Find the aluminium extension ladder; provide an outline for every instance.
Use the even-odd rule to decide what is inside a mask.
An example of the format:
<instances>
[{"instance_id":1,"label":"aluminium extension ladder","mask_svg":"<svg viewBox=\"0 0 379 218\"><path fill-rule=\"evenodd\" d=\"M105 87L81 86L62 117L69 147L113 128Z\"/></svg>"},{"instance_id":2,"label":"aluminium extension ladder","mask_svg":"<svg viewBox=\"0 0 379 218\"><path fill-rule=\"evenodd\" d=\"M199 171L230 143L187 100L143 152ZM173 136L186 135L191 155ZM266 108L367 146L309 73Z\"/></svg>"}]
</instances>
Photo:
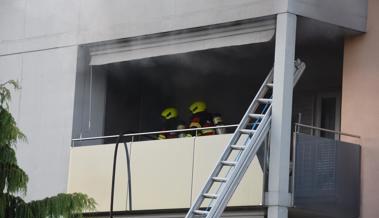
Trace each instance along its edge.
<instances>
[{"instance_id":1,"label":"aluminium extension ladder","mask_svg":"<svg viewBox=\"0 0 379 218\"><path fill-rule=\"evenodd\" d=\"M244 175L266 136L270 128L271 120L271 110L273 83L273 68L259 90L229 142L216 166L199 195L192 205L185 218L199 217L214 218L219 218L223 212L227 204ZM295 85L305 69L305 63L297 59L295 62L294 85Z\"/></svg>"}]
</instances>

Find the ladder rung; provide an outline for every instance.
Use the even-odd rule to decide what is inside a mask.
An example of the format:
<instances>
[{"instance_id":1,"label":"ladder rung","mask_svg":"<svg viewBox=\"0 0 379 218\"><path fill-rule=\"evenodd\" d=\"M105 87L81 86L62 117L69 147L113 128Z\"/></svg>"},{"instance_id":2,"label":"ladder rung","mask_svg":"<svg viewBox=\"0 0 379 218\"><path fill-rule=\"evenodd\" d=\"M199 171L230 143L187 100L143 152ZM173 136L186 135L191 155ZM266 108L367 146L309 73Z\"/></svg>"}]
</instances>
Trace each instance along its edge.
<instances>
[{"instance_id":1,"label":"ladder rung","mask_svg":"<svg viewBox=\"0 0 379 218\"><path fill-rule=\"evenodd\" d=\"M243 134L252 134L256 132L256 130L248 129L242 129L239 131Z\"/></svg>"},{"instance_id":2,"label":"ladder rung","mask_svg":"<svg viewBox=\"0 0 379 218\"><path fill-rule=\"evenodd\" d=\"M266 86L272 88L273 88L273 83L267 83Z\"/></svg>"},{"instance_id":3,"label":"ladder rung","mask_svg":"<svg viewBox=\"0 0 379 218\"><path fill-rule=\"evenodd\" d=\"M243 150L247 147L245 146L235 145L231 145L231 148L237 150Z\"/></svg>"},{"instance_id":4,"label":"ladder rung","mask_svg":"<svg viewBox=\"0 0 379 218\"><path fill-rule=\"evenodd\" d=\"M206 193L202 195L204 196L203 197L212 199L216 199L218 196L219 195Z\"/></svg>"},{"instance_id":5,"label":"ladder rung","mask_svg":"<svg viewBox=\"0 0 379 218\"><path fill-rule=\"evenodd\" d=\"M256 119L262 118L263 119L265 115L266 114L249 114L249 117Z\"/></svg>"},{"instance_id":6,"label":"ladder rung","mask_svg":"<svg viewBox=\"0 0 379 218\"><path fill-rule=\"evenodd\" d=\"M257 121L247 124L250 125L252 128L254 126L255 127L261 123L262 122L258 122Z\"/></svg>"},{"instance_id":7,"label":"ladder rung","mask_svg":"<svg viewBox=\"0 0 379 218\"><path fill-rule=\"evenodd\" d=\"M272 99L264 98L259 98L258 101L262 103L269 104L267 103L272 103Z\"/></svg>"},{"instance_id":8,"label":"ladder rung","mask_svg":"<svg viewBox=\"0 0 379 218\"><path fill-rule=\"evenodd\" d=\"M224 165L230 166L234 166L238 163L237 162L231 161L222 161L220 162Z\"/></svg>"},{"instance_id":9,"label":"ladder rung","mask_svg":"<svg viewBox=\"0 0 379 218\"><path fill-rule=\"evenodd\" d=\"M207 215L209 212L210 211L198 210L194 210L193 213L199 215Z\"/></svg>"},{"instance_id":10,"label":"ladder rung","mask_svg":"<svg viewBox=\"0 0 379 218\"><path fill-rule=\"evenodd\" d=\"M212 180L216 182L225 182L228 180L226 178L220 177L212 177Z\"/></svg>"}]
</instances>

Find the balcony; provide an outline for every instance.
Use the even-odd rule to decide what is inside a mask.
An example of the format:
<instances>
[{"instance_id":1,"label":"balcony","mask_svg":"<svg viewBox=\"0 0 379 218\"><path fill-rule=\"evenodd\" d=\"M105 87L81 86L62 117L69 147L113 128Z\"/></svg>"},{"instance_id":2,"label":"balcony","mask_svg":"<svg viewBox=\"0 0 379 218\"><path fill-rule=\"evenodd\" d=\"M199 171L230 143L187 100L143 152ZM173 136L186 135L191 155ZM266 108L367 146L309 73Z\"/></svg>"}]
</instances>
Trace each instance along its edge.
<instances>
[{"instance_id":1,"label":"balcony","mask_svg":"<svg viewBox=\"0 0 379 218\"><path fill-rule=\"evenodd\" d=\"M153 137L157 134L143 133L140 134L130 134L126 137L130 158L131 177L132 209L129 205L129 195L127 183L128 178L124 147L120 146L118 155L114 203L114 209L121 211L140 210L155 210L189 208L192 202L197 196L204 183L212 171L218 159L222 153L232 134L179 138L160 140L134 141L138 138L142 139L143 135ZM68 192L83 192L95 198L98 204L97 211L109 211L110 198L111 194L112 168L115 144L102 144L93 146L71 147ZM255 159L248 170L247 174L240 184L229 205L235 207L258 206L263 204L263 188L264 178L261 164ZM232 125L226 128L234 128L236 125Z\"/></svg>"},{"instance_id":2,"label":"balcony","mask_svg":"<svg viewBox=\"0 0 379 218\"><path fill-rule=\"evenodd\" d=\"M190 207L191 203L196 197L212 170L232 134L228 134L208 136L199 136L161 140L152 140L159 132L127 134L123 139L126 143L130 157L131 195L128 189L128 180L127 165L124 146L120 146L117 158L118 160L115 181L114 210L126 215L135 213L139 211L149 214L180 212L179 218ZM358 217L360 201L360 145L343 142L337 139L317 136L324 132L327 136L342 135L355 138L359 142L356 136L300 124L296 124L294 133L290 188L292 196L292 207L290 211L290 217L297 217L301 215L308 217L318 217L327 215L331 217ZM100 137L74 140L74 145L71 150L71 155L68 186L68 192L83 192L95 198L98 203L97 212L105 212L109 211L111 191L113 163L115 144L103 144L91 146L75 146L76 142L89 139L95 140ZM264 194L267 190L267 162L263 161L269 159L267 151L268 144L266 139L259 154L259 158L255 158L228 205L228 209L231 217L236 217L230 210L239 211L250 209L247 213L260 217L264 216L265 201ZM236 125L222 126L222 128L234 129ZM312 134L304 134L310 129ZM256 212L251 212L252 208L256 208ZM197 132L202 129L192 129Z\"/></svg>"}]
</instances>

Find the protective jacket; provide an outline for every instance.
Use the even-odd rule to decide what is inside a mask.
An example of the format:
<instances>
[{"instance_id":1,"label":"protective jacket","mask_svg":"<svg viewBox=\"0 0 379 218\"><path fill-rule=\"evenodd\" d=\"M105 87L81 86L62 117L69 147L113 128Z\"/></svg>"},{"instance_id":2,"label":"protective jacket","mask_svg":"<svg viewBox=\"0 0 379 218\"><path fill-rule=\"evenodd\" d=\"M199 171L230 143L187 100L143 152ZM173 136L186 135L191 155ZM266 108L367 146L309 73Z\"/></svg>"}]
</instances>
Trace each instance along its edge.
<instances>
[{"instance_id":1,"label":"protective jacket","mask_svg":"<svg viewBox=\"0 0 379 218\"><path fill-rule=\"evenodd\" d=\"M213 119L212 114L206 111L203 111L192 115L190 125L189 127L191 128L195 128L210 127L214 126L214 124L212 120ZM206 129L200 131L201 134L199 135L213 135L215 134L215 130L213 129Z\"/></svg>"}]
</instances>

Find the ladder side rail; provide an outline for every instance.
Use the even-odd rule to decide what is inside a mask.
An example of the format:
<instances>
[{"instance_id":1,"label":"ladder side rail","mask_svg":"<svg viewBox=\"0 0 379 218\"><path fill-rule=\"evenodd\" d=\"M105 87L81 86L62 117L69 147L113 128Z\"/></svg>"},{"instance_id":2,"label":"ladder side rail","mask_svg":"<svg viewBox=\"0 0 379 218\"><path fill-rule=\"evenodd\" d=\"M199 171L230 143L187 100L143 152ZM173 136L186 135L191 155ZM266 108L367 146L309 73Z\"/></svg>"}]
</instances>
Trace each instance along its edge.
<instances>
[{"instance_id":1,"label":"ladder side rail","mask_svg":"<svg viewBox=\"0 0 379 218\"><path fill-rule=\"evenodd\" d=\"M197 209L198 208L200 208L203 201L203 196L202 198L203 193L207 193L210 189L211 188L213 183L212 178L217 176L218 173L221 169L222 171L223 165L221 164L221 160L222 162L224 156L226 156L225 154L230 152L230 146L227 146L227 147L224 152L221 159L217 163L214 169L207 180L206 179L206 183L203 186L202 190L199 193L196 199L186 216L187 217L192 217L193 215L193 211Z\"/></svg>"},{"instance_id":2,"label":"ladder side rail","mask_svg":"<svg viewBox=\"0 0 379 218\"><path fill-rule=\"evenodd\" d=\"M232 185L229 189L225 189L227 193L223 197L220 201L222 202L216 206L214 212L215 210L214 215L208 217L220 218L228 203L232 197L239 184L243 178L244 175L248 169L258 150L263 142L269 131L269 129L271 125L271 117L269 121L269 122L265 127L261 137L257 144L261 144L253 151L246 161L246 163L242 165L243 167L237 172L238 178L236 179L236 183Z\"/></svg>"},{"instance_id":3,"label":"ladder side rail","mask_svg":"<svg viewBox=\"0 0 379 218\"><path fill-rule=\"evenodd\" d=\"M267 87L267 84L271 81L272 83L273 77L273 71L274 69L272 68L269 74L264 81L262 85L258 91L251 104L248 108L242 119L240 124L236 130L240 130L245 126L247 125L249 118L249 114L255 111L259 105L258 100L258 99L263 97L270 88Z\"/></svg>"},{"instance_id":4,"label":"ladder side rail","mask_svg":"<svg viewBox=\"0 0 379 218\"><path fill-rule=\"evenodd\" d=\"M244 153L241 157L241 161L239 161L235 169L232 173L230 177L236 179L229 179L225 184L219 196L221 197L215 202L215 206L211 208L211 209L207 217L212 218L220 217L227 205L232 195L238 186L243 177L255 156L263 141L268 132L269 128L271 124L271 106L266 117L262 120L262 124L260 130L256 134L255 139L250 141L252 143Z\"/></svg>"},{"instance_id":5,"label":"ladder side rail","mask_svg":"<svg viewBox=\"0 0 379 218\"><path fill-rule=\"evenodd\" d=\"M303 62L299 59L298 58L295 62L295 68L293 85L295 88L295 86L300 78L306 67L304 62ZM248 138L247 138L245 143L250 139ZM252 109L254 110L257 108Z\"/></svg>"},{"instance_id":6,"label":"ladder side rail","mask_svg":"<svg viewBox=\"0 0 379 218\"><path fill-rule=\"evenodd\" d=\"M258 127L256 132L252 136L247 139L246 140L244 144L246 148L242 153L241 151L240 155L236 161L238 162L236 166L231 170L230 174L227 175L227 182L223 184L221 184L220 190L222 191L218 196L223 196L222 192L224 192L225 189L229 190L229 187L227 187L229 182L234 182L229 178L234 178L233 175L234 175L236 170L240 168L241 162L242 162L246 159L246 155L251 153L250 150L254 148L255 144L254 142L258 141L256 140L263 141L259 138L261 134L261 133L267 125L266 126L267 119L270 119L271 113L271 104L265 113L264 117ZM218 199L212 201L212 205L209 207L212 209L214 204L217 204ZM259 150L257 149L256 149L257 152ZM261 145L257 145L259 146L258 149L260 146ZM253 158L255 155L254 153Z\"/></svg>"},{"instance_id":7,"label":"ladder side rail","mask_svg":"<svg viewBox=\"0 0 379 218\"><path fill-rule=\"evenodd\" d=\"M294 82L294 86L295 86L302 75L306 67L306 64L299 59L298 58L295 62L295 67Z\"/></svg>"},{"instance_id":8,"label":"ladder side rail","mask_svg":"<svg viewBox=\"0 0 379 218\"><path fill-rule=\"evenodd\" d=\"M236 178L236 181L227 180L229 181L224 184L223 190L219 196L223 199L217 199L220 203L216 202L214 203L215 207L212 207L210 212L207 217L219 217L223 212L227 204L238 185L252 160L255 157L256 153L260 147L263 140L262 134L258 130L255 135L259 134L257 143L256 141L253 146L249 146L247 151L243 153L240 158L244 163L238 163L230 178ZM304 62L302 62L298 59L295 63L294 83L293 85L295 86L304 71L306 67ZM268 133L268 128L271 124L270 121L268 125L264 120L269 113L269 119L271 122L271 111L272 107L271 104L265 116L261 122L261 124L264 124L263 135L264 136ZM255 142L253 141L257 139L253 137L247 143ZM262 125L259 125L258 127L258 128Z\"/></svg>"},{"instance_id":9,"label":"ladder side rail","mask_svg":"<svg viewBox=\"0 0 379 218\"><path fill-rule=\"evenodd\" d=\"M241 135L240 130L245 126L246 126L249 119L249 114L258 107L257 100L258 99L262 97L263 92L268 90L267 86L266 85L271 79L272 81L273 68L272 68L269 74L264 81L263 85L260 88L257 95L255 97L241 121L234 133L228 144L224 150L221 157L217 163L213 171L209 177L206 183L203 187L201 191L198 195L195 202L191 207L186 217L191 217L193 212L196 208L200 208L202 201L203 201L202 194L205 193L211 188L212 184L212 177L213 177L217 176L218 172L222 169L223 165L222 166L221 161L227 158L232 150L229 146L236 143Z\"/></svg>"},{"instance_id":10,"label":"ladder side rail","mask_svg":"<svg viewBox=\"0 0 379 218\"><path fill-rule=\"evenodd\" d=\"M213 206L211 207L211 211L215 211L219 213L217 217L221 215L232 195L228 196L228 194L220 193L219 197L223 196L224 200L219 204L217 203L218 199L217 200L213 202L213 205L218 205L214 208ZM300 61L299 59L295 62L294 85L295 86L305 69L305 63ZM228 183L224 183L222 188L222 192L233 193L238 186L239 183L242 178L242 175L241 178L235 177L238 181L235 186L235 187L232 188L227 185ZM252 158L249 162L250 164L260 146L260 144L258 144L258 148L254 154L254 155L250 152L244 152L240 158L243 161L248 158ZM239 170L233 170L232 175L228 176L228 182L230 181L230 178L234 178L233 175ZM245 144L251 143L250 142L255 140L257 140L253 137L246 140ZM269 109L266 113L266 114L270 113L270 121L271 119L271 104L269 108ZM266 85L269 80L265 81L261 88L262 88ZM253 157L247 156L247 158L246 159L246 153L250 153ZM212 212L210 212L207 217L213 217ZM238 163L235 169L241 169L241 168ZM265 128L269 126L263 123L263 119L260 124L264 124ZM256 97L263 93L263 89L262 92L260 89L260 91ZM260 142L261 143L263 139L258 138L258 142ZM253 135L261 135L260 133L256 132L257 133ZM271 71L268 77L272 76ZM257 108L253 108L252 111L253 111ZM253 147L254 148L256 143L255 142ZM256 99L254 99L253 103L254 103ZM251 113L251 111L248 111L248 113ZM259 124L258 128L261 126ZM246 171L242 172L245 173ZM264 96L259 96L262 97ZM240 165L243 166L245 165Z\"/></svg>"}]
</instances>

